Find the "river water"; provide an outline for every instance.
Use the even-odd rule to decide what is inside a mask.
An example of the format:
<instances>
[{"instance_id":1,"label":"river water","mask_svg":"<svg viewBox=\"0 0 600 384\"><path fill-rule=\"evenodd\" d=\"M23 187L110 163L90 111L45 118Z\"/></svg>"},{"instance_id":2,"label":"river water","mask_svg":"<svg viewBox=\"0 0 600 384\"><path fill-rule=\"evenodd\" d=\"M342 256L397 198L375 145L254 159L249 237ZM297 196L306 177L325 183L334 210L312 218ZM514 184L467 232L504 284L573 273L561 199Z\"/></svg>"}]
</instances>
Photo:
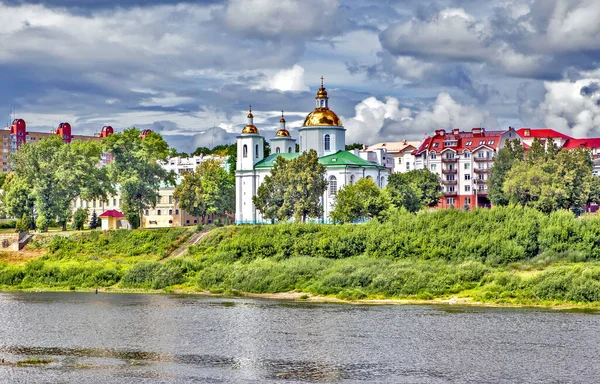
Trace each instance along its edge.
<instances>
[{"instance_id":1,"label":"river water","mask_svg":"<svg viewBox=\"0 0 600 384\"><path fill-rule=\"evenodd\" d=\"M595 383L600 381L600 316L595 314L532 309L483 308L447 306L367 306L287 302L230 298L214 298L173 295L61 293L0 293L0 357L6 362L0 365L0 382L29 383L306 383L333 382L394 383ZM11 364L28 358L50 358L52 363L36 366L18 366Z\"/></svg>"}]
</instances>

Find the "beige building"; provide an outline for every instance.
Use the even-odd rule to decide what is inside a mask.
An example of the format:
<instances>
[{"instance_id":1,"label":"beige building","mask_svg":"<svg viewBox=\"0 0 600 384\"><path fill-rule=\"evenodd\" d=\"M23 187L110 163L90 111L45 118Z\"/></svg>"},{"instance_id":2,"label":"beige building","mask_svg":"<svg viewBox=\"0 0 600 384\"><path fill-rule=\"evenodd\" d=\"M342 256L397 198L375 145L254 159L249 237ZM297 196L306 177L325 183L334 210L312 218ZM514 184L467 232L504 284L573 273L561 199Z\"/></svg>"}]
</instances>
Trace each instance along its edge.
<instances>
[{"instance_id":1,"label":"beige building","mask_svg":"<svg viewBox=\"0 0 600 384\"><path fill-rule=\"evenodd\" d=\"M411 153L419 147L420 142L416 141L408 141L404 140L397 142L386 142L374 144L367 147L363 152L368 153L375 153L384 150L385 156L386 157L384 163L393 173L401 173L410 171L415 169L415 156ZM372 159L366 159L372 161Z\"/></svg>"}]
</instances>

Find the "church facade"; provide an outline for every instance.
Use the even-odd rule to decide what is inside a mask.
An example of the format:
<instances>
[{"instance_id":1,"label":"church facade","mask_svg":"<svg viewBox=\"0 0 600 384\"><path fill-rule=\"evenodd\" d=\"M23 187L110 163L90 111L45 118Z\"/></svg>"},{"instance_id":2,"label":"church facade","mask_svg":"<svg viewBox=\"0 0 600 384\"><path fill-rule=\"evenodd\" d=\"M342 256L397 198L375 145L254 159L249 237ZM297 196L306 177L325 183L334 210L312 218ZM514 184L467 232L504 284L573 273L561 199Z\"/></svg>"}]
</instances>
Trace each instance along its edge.
<instances>
[{"instance_id":1,"label":"church facade","mask_svg":"<svg viewBox=\"0 0 600 384\"><path fill-rule=\"evenodd\" d=\"M377 162L367 161L358 150L345 151L345 129L340 119L329 107L328 95L321 78L321 86L317 92L315 109L308 114L302 126L298 129L299 145L299 152L296 152L296 141L286 128L283 113L280 122L280 127L274 137L269 140L272 154L266 157L263 152L265 138L260 135L258 128L254 125L252 110L249 111L247 124L237 138L236 191L236 224L248 224L269 223L254 206L252 199L279 156L289 160L297 157L302 153L312 149L317 152L320 163L324 165L326 170L325 177L328 182L328 187L322 197L323 217L311 218L312 221L330 223L329 213L333 210L337 191L346 185L354 183L362 178L370 178L381 188L386 187L389 170L385 166L385 155L379 156Z\"/></svg>"}]
</instances>

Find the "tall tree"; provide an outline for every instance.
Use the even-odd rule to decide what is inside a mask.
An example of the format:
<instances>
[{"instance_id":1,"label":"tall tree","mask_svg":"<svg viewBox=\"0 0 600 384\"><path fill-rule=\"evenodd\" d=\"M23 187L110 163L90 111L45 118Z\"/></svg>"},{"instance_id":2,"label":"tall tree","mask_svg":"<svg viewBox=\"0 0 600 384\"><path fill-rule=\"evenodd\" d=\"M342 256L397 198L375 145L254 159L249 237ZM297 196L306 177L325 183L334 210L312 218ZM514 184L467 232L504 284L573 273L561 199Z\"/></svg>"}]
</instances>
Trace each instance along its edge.
<instances>
[{"instance_id":1,"label":"tall tree","mask_svg":"<svg viewBox=\"0 0 600 384\"><path fill-rule=\"evenodd\" d=\"M52 136L42 140L35 144L27 144L23 146L12 157L15 175L10 181L11 185L7 185L9 206L13 214L31 213L30 203L32 200L35 208L37 227L41 230L47 229L49 223L55 220L66 229L66 223L71 215L71 204L76 197L80 196L84 199L106 198L107 193L112 191L105 169L98 166L101 158L102 150L100 143L93 141L75 141L66 145L60 136ZM28 187L27 197L23 192Z\"/></svg>"},{"instance_id":2,"label":"tall tree","mask_svg":"<svg viewBox=\"0 0 600 384\"><path fill-rule=\"evenodd\" d=\"M111 153L114 159L106 168L111 181L117 185L123 200L122 208L125 216L133 228L138 228L141 224L141 215L143 210L150 207L155 207L158 199L158 192L162 184L174 185L174 176L162 168L156 161L165 160L168 155L168 146L160 134L150 132L141 140L139 130L135 128L130 128L121 133L116 133L103 139L104 150Z\"/></svg>"},{"instance_id":3,"label":"tall tree","mask_svg":"<svg viewBox=\"0 0 600 384\"><path fill-rule=\"evenodd\" d=\"M407 187L408 185L413 190L418 200L419 207L434 207L438 204L439 200L442 196L442 190L438 176L426 169L413 170L403 173L397 173L391 174L388 178L388 186L392 197L401 197L405 201L402 205L410 211L415 211L414 199L410 191Z\"/></svg>"},{"instance_id":4,"label":"tall tree","mask_svg":"<svg viewBox=\"0 0 600 384\"><path fill-rule=\"evenodd\" d=\"M177 186L174 193L174 198L178 200L179 207L185 210L189 213L195 216L201 216L203 223L206 216L212 214L223 214L234 211L235 201L235 189L233 181L229 174L222 168L220 160L209 159L199 164L196 170L184 174L183 180Z\"/></svg>"},{"instance_id":5,"label":"tall tree","mask_svg":"<svg viewBox=\"0 0 600 384\"><path fill-rule=\"evenodd\" d=\"M489 178L489 183L488 196L492 204L497 205L508 205L509 199L503 191L503 185L506 175L517 161L522 161L524 158L524 149L521 143L518 139L506 141L504 147L499 150L493 164Z\"/></svg>"},{"instance_id":6,"label":"tall tree","mask_svg":"<svg viewBox=\"0 0 600 384\"><path fill-rule=\"evenodd\" d=\"M352 185L346 185L337 192L335 200L335 206L330 216L333 221L343 223L378 217L383 212L390 207L389 198L386 193L379 188L372 179L366 178L362 178Z\"/></svg>"},{"instance_id":7,"label":"tall tree","mask_svg":"<svg viewBox=\"0 0 600 384\"><path fill-rule=\"evenodd\" d=\"M298 158L287 161L280 155L276 160L276 164L272 169L268 180L258 188L257 195L253 197L253 202L266 219L284 221L293 216L297 222L305 222L309 217L317 218L322 216L323 212L321 201L322 195L326 191L328 183L325 179L325 167L319 163L316 151L303 152Z\"/></svg>"}]
</instances>

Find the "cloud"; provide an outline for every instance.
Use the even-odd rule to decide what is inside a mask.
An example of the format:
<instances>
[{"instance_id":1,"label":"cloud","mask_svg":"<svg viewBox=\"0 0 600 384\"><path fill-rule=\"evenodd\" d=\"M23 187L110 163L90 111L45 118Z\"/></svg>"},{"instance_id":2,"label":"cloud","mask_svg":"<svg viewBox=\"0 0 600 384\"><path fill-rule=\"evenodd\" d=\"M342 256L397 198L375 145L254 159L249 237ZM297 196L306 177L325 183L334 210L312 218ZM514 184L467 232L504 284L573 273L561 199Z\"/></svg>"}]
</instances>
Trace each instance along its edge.
<instances>
[{"instance_id":1,"label":"cloud","mask_svg":"<svg viewBox=\"0 0 600 384\"><path fill-rule=\"evenodd\" d=\"M494 129L498 128L498 123L488 112L482 111L471 105L463 105L454 100L448 93L443 92L438 95L433 104L422 109L402 107L399 99L387 96L383 102L374 97L369 97L357 105L355 109L355 116L345 122L347 142L362 142L368 144L380 141L385 141L407 139L419 139L437 129L446 129L453 128L468 129L482 125L488 128Z\"/></svg>"},{"instance_id":2,"label":"cloud","mask_svg":"<svg viewBox=\"0 0 600 384\"><path fill-rule=\"evenodd\" d=\"M230 0L224 12L224 19L228 27L245 35L270 38L298 38L315 37L335 33L338 29L336 15L339 5L339 0Z\"/></svg>"},{"instance_id":3,"label":"cloud","mask_svg":"<svg viewBox=\"0 0 600 384\"><path fill-rule=\"evenodd\" d=\"M600 78L589 78L572 81L544 82L546 93L544 98L535 111L537 115L547 126L569 134L575 137L581 137L600 136Z\"/></svg>"},{"instance_id":4,"label":"cloud","mask_svg":"<svg viewBox=\"0 0 600 384\"><path fill-rule=\"evenodd\" d=\"M305 70L302 66L295 64L291 69L283 69L266 78L253 88L258 89L269 89L281 91L309 91L309 87L306 85L304 77Z\"/></svg>"}]
</instances>

